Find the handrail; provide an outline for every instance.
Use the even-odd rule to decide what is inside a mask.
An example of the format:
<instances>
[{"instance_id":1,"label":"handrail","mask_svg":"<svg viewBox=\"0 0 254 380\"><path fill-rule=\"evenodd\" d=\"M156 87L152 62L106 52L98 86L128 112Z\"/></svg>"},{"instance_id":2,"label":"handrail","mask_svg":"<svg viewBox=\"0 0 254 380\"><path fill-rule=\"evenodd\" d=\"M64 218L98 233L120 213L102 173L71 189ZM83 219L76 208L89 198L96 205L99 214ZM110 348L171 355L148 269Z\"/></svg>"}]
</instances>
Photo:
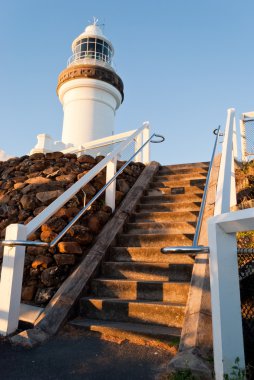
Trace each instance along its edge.
<instances>
[{"instance_id":1,"label":"handrail","mask_svg":"<svg viewBox=\"0 0 254 380\"><path fill-rule=\"evenodd\" d=\"M0 241L0 244L4 246L37 246L44 247L53 248L69 230L91 206L95 201L108 187L123 171L130 163L136 155L142 151L142 150L149 142L154 143L161 143L166 139L162 136L154 133L150 138L146 140L143 144L115 174L96 194L79 212L58 235L53 241L49 243L37 241L10 240L4 240ZM159 137L160 139L159 141L153 140L154 137Z\"/></svg>"},{"instance_id":2,"label":"handrail","mask_svg":"<svg viewBox=\"0 0 254 380\"><path fill-rule=\"evenodd\" d=\"M140 133L143 133L146 128L149 128L149 123L145 122L142 127L138 129L127 139L121 143L110 153L92 169L84 176L76 182L45 209L38 215L26 225L27 236L31 235L34 232L63 206L67 202L82 188L88 183L102 170L124 150Z\"/></svg>"},{"instance_id":3,"label":"handrail","mask_svg":"<svg viewBox=\"0 0 254 380\"><path fill-rule=\"evenodd\" d=\"M196 226L196 230L194 236L192 246L186 246L172 247L174 246L165 247L161 248L161 252L165 254L170 253L186 253L195 254L198 252L208 252L206 248L208 248L203 246L198 246L198 241L200 233L201 225L203 217L208 189L210 178L211 173L214 161L215 154L217 149L218 141L218 137L223 135L220 131L220 125L218 128L213 131L213 132L216 136L214 147L212 153L211 161L210 162L206 180L206 182L202 199L201 204L200 210Z\"/></svg>"},{"instance_id":4,"label":"handrail","mask_svg":"<svg viewBox=\"0 0 254 380\"><path fill-rule=\"evenodd\" d=\"M78 148L77 148L73 146L66 148L61 151L64 153L79 153L88 150L92 150L111 145L119 143L124 141L134 133L137 131L135 130L131 130L127 132L123 132L115 135L109 136L99 139L94 140L89 142L84 145L82 145Z\"/></svg>"}]
</instances>

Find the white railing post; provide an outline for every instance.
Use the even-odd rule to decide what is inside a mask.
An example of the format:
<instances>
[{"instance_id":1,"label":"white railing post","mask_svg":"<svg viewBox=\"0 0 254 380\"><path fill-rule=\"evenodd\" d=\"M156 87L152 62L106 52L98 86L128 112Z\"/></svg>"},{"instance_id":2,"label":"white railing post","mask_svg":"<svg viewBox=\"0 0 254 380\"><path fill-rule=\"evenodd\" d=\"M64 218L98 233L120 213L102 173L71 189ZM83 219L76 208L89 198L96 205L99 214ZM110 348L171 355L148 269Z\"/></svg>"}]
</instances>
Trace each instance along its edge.
<instances>
[{"instance_id":1,"label":"white railing post","mask_svg":"<svg viewBox=\"0 0 254 380\"><path fill-rule=\"evenodd\" d=\"M145 164L150 162L150 143L148 143L143 149L143 163ZM143 125L144 129L143 130L143 143L145 143L150 137L150 127L149 122L144 122Z\"/></svg>"},{"instance_id":2,"label":"white railing post","mask_svg":"<svg viewBox=\"0 0 254 380\"><path fill-rule=\"evenodd\" d=\"M115 209L115 204L116 184L116 180L114 180L108 187L106 190L105 199L105 201L106 205L110 206L112 210L113 213ZM107 164L106 169L106 183L113 177L116 172L117 158L117 156L116 156Z\"/></svg>"},{"instance_id":3,"label":"white railing post","mask_svg":"<svg viewBox=\"0 0 254 380\"><path fill-rule=\"evenodd\" d=\"M142 139L143 135L141 132L135 139L135 153L141 148L143 143ZM135 156L134 161L137 162L142 162L143 158L142 155L143 157L143 153L142 151L140 152Z\"/></svg>"},{"instance_id":4,"label":"white railing post","mask_svg":"<svg viewBox=\"0 0 254 380\"><path fill-rule=\"evenodd\" d=\"M228 212L232 206L236 205L235 180L234 159L233 140L234 120L235 114L235 110L231 108L228 111L227 119L222 149L222 153L217 187L216 200L215 206L214 215L218 215L222 213Z\"/></svg>"},{"instance_id":5,"label":"white railing post","mask_svg":"<svg viewBox=\"0 0 254 380\"><path fill-rule=\"evenodd\" d=\"M230 375L236 359L239 358L239 366L244 370L245 366L244 349L241 311L239 282L237 252L237 247L235 233L227 233L222 229L218 220L219 216L210 219L208 223L208 236L210 251L210 277L211 293L213 336L213 343L215 376L216 380L223 380L226 374ZM220 216L224 217L225 214Z\"/></svg>"},{"instance_id":6,"label":"white railing post","mask_svg":"<svg viewBox=\"0 0 254 380\"><path fill-rule=\"evenodd\" d=\"M21 294L23 276L25 252L25 246L19 246L13 247L5 246L2 266L0 286L0 334L5 336L12 333L17 329L19 321ZM18 224L11 224L6 229L6 233L5 240L27 240L26 226Z\"/></svg>"},{"instance_id":7,"label":"white railing post","mask_svg":"<svg viewBox=\"0 0 254 380\"><path fill-rule=\"evenodd\" d=\"M247 161L246 152L247 148L246 147L246 133L244 121L244 114L241 115L240 124L240 129L241 147L241 154L242 162L246 162Z\"/></svg>"}]
</instances>

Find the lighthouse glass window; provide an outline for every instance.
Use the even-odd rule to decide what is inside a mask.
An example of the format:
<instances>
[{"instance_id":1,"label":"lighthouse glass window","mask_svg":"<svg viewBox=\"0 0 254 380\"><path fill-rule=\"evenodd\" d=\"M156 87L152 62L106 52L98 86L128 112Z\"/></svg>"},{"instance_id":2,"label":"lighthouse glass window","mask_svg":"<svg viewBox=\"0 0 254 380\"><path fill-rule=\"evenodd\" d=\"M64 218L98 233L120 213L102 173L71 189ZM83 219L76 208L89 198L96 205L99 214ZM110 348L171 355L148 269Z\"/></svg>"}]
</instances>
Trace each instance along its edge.
<instances>
[{"instance_id":1,"label":"lighthouse glass window","mask_svg":"<svg viewBox=\"0 0 254 380\"><path fill-rule=\"evenodd\" d=\"M94 38L84 38L80 40L79 40L76 45L74 50L74 54L76 57L76 59L94 59L101 60L110 64L111 63L112 55L112 50L110 46L104 41L100 39Z\"/></svg>"}]
</instances>

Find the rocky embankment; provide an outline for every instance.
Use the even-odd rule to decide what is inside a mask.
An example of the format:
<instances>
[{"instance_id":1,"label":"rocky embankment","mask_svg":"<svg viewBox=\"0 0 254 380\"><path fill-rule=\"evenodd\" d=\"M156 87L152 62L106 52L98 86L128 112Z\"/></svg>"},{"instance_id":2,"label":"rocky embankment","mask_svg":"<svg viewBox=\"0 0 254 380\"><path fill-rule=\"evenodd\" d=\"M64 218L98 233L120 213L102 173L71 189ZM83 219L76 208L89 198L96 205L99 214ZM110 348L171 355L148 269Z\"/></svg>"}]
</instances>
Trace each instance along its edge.
<instances>
[{"instance_id":1,"label":"rocky embankment","mask_svg":"<svg viewBox=\"0 0 254 380\"><path fill-rule=\"evenodd\" d=\"M85 155L78 157L74 154L64 154L59 152L45 154L39 153L18 158L13 158L0 163L0 238L4 240L6 227L12 223L27 224L61 194L105 157L100 156L95 158ZM69 231L58 245L53 249L38 247L28 247L26 251L22 295L22 301L38 305L45 305L52 297L61 284L86 253L100 231L111 215L111 208L105 205L103 194L85 214ZM79 192L45 224L28 239L31 240L40 240L46 242L52 241L63 228L67 225L83 206L84 202L84 191L86 195L86 203L105 185L106 168ZM116 203L119 204L141 173L144 167L143 163L131 163L118 178L116 184ZM3 250L0 245L0 258L2 263ZM117 165L119 170L123 162L119 161Z\"/></svg>"}]
</instances>

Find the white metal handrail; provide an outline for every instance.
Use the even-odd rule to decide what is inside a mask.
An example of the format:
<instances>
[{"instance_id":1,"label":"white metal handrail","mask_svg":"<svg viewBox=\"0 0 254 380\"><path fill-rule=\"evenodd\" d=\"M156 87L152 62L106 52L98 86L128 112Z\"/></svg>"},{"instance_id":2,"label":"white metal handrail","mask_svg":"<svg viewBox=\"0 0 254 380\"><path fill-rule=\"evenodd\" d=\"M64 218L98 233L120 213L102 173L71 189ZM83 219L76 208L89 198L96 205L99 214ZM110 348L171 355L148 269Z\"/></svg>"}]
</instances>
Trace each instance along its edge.
<instances>
[{"instance_id":1,"label":"white metal handrail","mask_svg":"<svg viewBox=\"0 0 254 380\"><path fill-rule=\"evenodd\" d=\"M148 140L144 142L142 146L129 158L109 181L99 190L96 194L78 213L67 225L58 235L58 236L53 239L51 243L49 243L38 241L32 241L10 240L4 240L0 241L0 245L13 247L16 246L38 246L52 248L56 246L56 245L70 229L81 217L92 205L105 191L115 180L142 150L149 142L154 143L161 143L166 139L162 136L154 133ZM159 137L160 139L159 141L153 140L154 137Z\"/></svg>"},{"instance_id":2,"label":"white metal handrail","mask_svg":"<svg viewBox=\"0 0 254 380\"><path fill-rule=\"evenodd\" d=\"M208 220L208 247L199 246L187 247L167 247L165 253L174 253L195 255L199 252L209 253L210 280L212 312L213 344L215 376L216 380L224 380L226 375L230 375L235 364L236 357L239 359L239 366L241 370L245 371L245 363L240 296L238 266L236 232L254 230L254 209L249 209L232 212L229 211L236 203L235 168L234 170L235 159L237 159L237 138L236 131L235 110L231 108L228 111L217 186L214 216Z\"/></svg>"},{"instance_id":3,"label":"white metal handrail","mask_svg":"<svg viewBox=\"0 0 254 380\"><path fill-rule=\"evenodd\" d=\"M117 147L84 176L75 183L45 209L31 221L27 225L15 224L9 225L6 229L5 241L24 241L53 215L79 191L106 167L106 184L115 176L117 162L125 148L128 147L131 142L135 141L135 147L136 157L144 163L148 163L150 159L149 144L144 142L151 141L149 130L149 123L145 122L142 127L132 133L126 140L121 142ZM5 246L3 260L0 285L0 334L7 335L13 332L17 329L19 319L20 303L25 253L25 245L17 245L13 246ZM112 180L106 189L105 202L114 212L115 206L115 201L116 181Z\"/></svg>"},{"instance_id":4,"label":"white metal handrail","mask_svg":"<svg viewBox=\"0 0 254 380\"><path fill-rule=\"evenodd\" d=\"M78 148L74 147L70 147L63 150L61 151L64 153L73 153L77 154L90 150L98 149L99 148L116 144L126 140L129 137L137 130L130 130L130 131L110 136L95 140L89 142L84 145L79 146Z\"/></svg>"}]
</instances>

